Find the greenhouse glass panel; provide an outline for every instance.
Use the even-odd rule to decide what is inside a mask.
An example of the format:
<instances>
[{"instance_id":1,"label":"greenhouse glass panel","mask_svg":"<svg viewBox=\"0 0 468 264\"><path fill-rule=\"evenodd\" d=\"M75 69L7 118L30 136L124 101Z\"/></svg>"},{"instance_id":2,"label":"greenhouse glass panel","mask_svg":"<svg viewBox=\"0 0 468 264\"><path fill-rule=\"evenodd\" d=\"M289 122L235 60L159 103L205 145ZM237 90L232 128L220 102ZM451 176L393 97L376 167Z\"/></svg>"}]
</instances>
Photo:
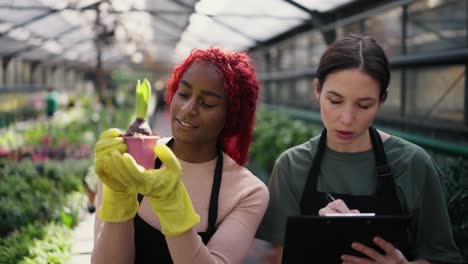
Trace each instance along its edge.
<instances>
[{"instance_id":1,"label":"greenhouse glass panel","mask_svg":"<svg viewBox=\"0 0 468 264\"><path fill-rule=\"evenodd\" d=\"M406 97L406 116L410 117L412 116L417 117L421 120L432 119L436 119L452 121L463 121L463 116L465 92L465 66L449 66L445 67L438 67L407 70Z\"/></svg>"},{"instance_id":2,"label":"greenhouse glass panel","mask_svg":"<svg viewBox=\"0 0 468 264\"><path fill-rule=\"evenodd\" d=\"M372 37L381 45L385 52L388 57L402 54L401 42L402 44L402 25L402 8L398 6L398 8L386 11L375 16L370 18L366 19L365 24L365 30L366 34Z\"/></svg>"},{"instance_id":3,"label":"greenhouse glass panel","mask_svg":"<svg viewBox=\"0 0 468 264\"><path fill-rule=\"evenodd\" d=\"M408 53L413 53L467 47L467 0L442 0L438 1L430 0L419 0L408 6L408 21L407 28L408 34L407 41L407 49Z\"/></svg>"}]
</instances>

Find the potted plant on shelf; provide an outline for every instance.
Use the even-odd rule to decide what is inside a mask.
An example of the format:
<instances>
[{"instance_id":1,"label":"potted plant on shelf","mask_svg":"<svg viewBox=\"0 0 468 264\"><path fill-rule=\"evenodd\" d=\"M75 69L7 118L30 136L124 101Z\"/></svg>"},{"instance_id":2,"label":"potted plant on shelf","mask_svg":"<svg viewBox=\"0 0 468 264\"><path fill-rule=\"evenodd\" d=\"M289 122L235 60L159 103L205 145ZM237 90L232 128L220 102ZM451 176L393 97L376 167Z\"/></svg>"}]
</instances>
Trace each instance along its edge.
<instances>
[{"instance_id":1,"label":"potted plant on shelf","mask_svg":"<svg viewBox=\"0 0 468 264\"><path fill-rule=\"evenodd\" d=\"M139 164L145 168L153 168L154 166L155 154L153 149L156 144L159 137L153 133L147 121L148 105L151 93L151 87L148 80L144 79L142 83L138 79L136 86L135 120L128 128L123 138L127 146L127 151L137 162Z\"/></svg>"}]
</instances>

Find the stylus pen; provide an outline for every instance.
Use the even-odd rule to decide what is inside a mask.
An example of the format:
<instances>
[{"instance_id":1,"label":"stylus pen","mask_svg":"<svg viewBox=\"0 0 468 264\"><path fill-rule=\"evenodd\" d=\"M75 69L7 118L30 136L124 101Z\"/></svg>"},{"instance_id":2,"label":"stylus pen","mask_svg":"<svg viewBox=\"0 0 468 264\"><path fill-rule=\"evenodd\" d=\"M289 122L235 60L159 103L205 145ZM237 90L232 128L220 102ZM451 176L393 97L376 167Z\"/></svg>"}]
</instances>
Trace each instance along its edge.
<instances>
[{"instance_id":1,"label":"stylus pen","mask_svg":"<svg viewBox=\"0 0 468 264\"><path fill-rule=\"evenodd\" d=\"M326 198L328 202L332 202L336 200L335 199L330 193L325 193L325 198Z\"/></svg>"}]
</instances>

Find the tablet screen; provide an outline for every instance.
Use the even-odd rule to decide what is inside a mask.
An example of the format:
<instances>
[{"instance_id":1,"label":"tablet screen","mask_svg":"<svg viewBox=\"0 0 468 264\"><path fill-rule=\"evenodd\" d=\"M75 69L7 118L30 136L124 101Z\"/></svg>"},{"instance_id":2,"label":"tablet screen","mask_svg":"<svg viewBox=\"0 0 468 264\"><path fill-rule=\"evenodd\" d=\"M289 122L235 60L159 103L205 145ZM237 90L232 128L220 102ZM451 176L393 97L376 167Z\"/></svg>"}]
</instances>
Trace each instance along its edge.
<instances>
[{"instance_id":1,"label":"tablet screen","mask_svg":"<svg viewBox=\"0 0 468 264\"><path fill-rule=\"evenodd\" d=\"M408 248L408 233L409 217L403 216L351 216L347 217L339 216L297 216L288 218L283 253L283 263L298 263L302 262L327 263L341 263L341 255L346 254L350 255L365 256L351 248L351 242L358 242L374 248L383 254L383 251L372 242L373 237L379 236L390 242L403 252L406 252Z\"/></svg>"}]
</instances>

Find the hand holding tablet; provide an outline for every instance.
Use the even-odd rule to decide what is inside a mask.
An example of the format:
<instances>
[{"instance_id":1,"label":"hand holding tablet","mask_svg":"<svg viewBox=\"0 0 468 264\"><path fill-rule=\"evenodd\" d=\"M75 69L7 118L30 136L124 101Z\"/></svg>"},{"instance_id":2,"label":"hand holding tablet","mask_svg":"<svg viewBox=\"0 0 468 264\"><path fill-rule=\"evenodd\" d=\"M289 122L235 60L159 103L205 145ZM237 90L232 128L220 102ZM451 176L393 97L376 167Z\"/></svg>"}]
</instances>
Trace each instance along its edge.
<instances>
[{"instance_id":1,"label":"hand holding tablet","mask_svg":"<svg viewBox=\"0 0 468 264\"><path fill-rule=\"evenodd\" d=\"M407 240L408 237L407 230L410 218L406 216L382 216L371 213L374 216L365 216L370 214L369 213L363 214L339 214L336 216L294 216L288 217L283 252L283 263L302 263L305 261L311 261L311 257L310 252L314 252L314 263L342 263L341 255L351 255L364 257L364 255L350 247L353 242L358 242L374 249L382 253L380 248L372 242L373 238L377 236L381 237L403 252L408 249Z\"/></svg>"}]
</instances>

